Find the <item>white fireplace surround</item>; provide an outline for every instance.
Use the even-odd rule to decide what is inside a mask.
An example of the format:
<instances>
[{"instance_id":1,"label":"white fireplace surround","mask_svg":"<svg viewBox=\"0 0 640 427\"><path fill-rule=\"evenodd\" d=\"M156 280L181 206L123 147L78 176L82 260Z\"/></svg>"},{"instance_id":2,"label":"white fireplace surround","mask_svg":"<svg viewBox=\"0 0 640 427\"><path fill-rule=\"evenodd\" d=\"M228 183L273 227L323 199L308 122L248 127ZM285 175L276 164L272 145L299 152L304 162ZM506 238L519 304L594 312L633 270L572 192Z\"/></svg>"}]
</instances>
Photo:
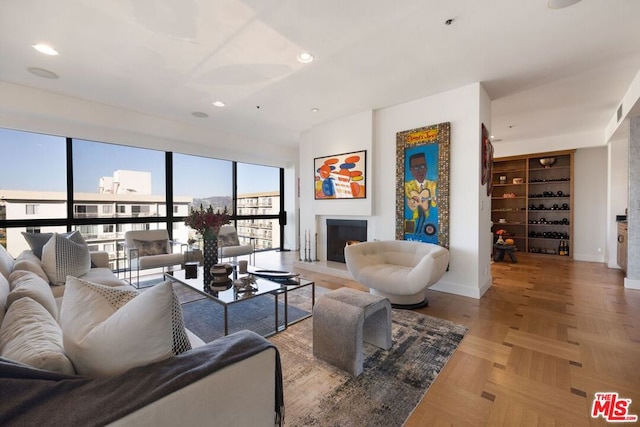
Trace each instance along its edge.
<instances>
[{"instance_id":1,"label":"white fireplace surround","mask_svg":"<svg viewBox=\"0 0 640 427\"><path fill-rule=\"evenodd\" d=\"M315 229L311 230L300 229L300 259L294 263L297 267L311 271L328 274L349 279L353 279L343 262L327 261L326 250L326 242L327 232L326 223L327 219L342 220L358 220L367 221L367 241L375 240L371 234L371 218L360 216L343 216L315 215ZM306 257L305 248L305 235L308 231L311 234L310 255L311 262L305 261ZM306 248L309 249L309 243Z\"/></svg>"}]
</instances>

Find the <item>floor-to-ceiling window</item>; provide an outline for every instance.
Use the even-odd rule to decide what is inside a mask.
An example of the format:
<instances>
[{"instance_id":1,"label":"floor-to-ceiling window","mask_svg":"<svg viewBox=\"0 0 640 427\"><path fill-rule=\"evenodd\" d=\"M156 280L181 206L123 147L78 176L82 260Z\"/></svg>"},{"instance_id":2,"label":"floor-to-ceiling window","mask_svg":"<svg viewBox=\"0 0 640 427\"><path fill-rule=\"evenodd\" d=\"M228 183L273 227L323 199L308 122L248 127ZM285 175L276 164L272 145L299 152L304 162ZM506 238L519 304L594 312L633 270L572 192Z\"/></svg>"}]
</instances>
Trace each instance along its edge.
<instances>
[{"instance_id":1,"label":"floor-to-ceiling window","mask_svg":"<svg viewBox=\"0 0 640 427\"><path fill-rule=\"evenodd\" d=\"M231 215L233 211L233 162L224 160L174 153L173 158L173 194L174 202L181 202L173 216L177 218L184 218L191 208L199 209L200 205L204 208L212 207L215 211L222 211L226 208ZM199 238L194 231L185 226L183 220L179 224L177 221L174 230L174 237L184 242L194 238Z\"/></svg>"},{"instance_id":2,"label":"floor-to-ceiling window","mask_svg":"<svg viewBox=\"0 0 640 427\"><path fill-rule=\"evenodd\" d=\"M73 139L71 143L73 182L73 210L72 215L76 224L71 229L80 230L90 247L109 252L112 269L123 269L128 261L124 253L125 249L121 244L126 231L133 230L166 228L167 222L154 222L159 219L167 217L166 182L166 168L165 153L161 151L83 140Z\"/></svg>"},{"instance_id":3,"label":"floor-to-ceiling window","mask_svg":"<svg viewBox=\"0 0 640 427\"><path fill-rule=\"evenodd\" d=\"M66 138L4 129L0 129L0 151L2 155L2 161L0 165L0 242L14 257L29 247L21 233L28 230L32 232L65 232L66 227L51 220L67 218L67 197ZM6 221L10 221L18 227L6 227Z\"/></svg>"},{"instance_id":4,"label":"floor-to-ceiling window","mask_svg":"<svg viewBox=\"0 0 640 427\"><path fill-rule=\"evenodd\" d=\"M279 168L243 163L237 163L237 213L238 219L237 223L238 233L241 243L248 243L252 238L257 250L276 248L280 247L279 213L280 209L280 177Z\"/></svg>"},{"instance_id":5,"label":"floor-to-ceiling window","mask_svg":"<svg viewBox=\"0 0 640 427\"><path fill-rule=\"evenodd\" d=\"M183 223L190 207L213 206L215 210L227 208L234 221L240 219L238 226L248 221L252 226L246 237L258 237L259 249L279 246L279 232L278 227L270 227L271 221L278 217L282 184L279 179L281 169L236 162L113 144L0 129L0 149L3 154L3 166L0 170L0 242L15 256L28 247L20 232L61 232L79 229L93 250L103 250L110 253L113 269L123 268L125 259L121 242L127 230L167 228L174 240L186 242L192 233ZM255 210L247 211L240 207L248 195L257 193Z\"/></svg>"}]
</instances>

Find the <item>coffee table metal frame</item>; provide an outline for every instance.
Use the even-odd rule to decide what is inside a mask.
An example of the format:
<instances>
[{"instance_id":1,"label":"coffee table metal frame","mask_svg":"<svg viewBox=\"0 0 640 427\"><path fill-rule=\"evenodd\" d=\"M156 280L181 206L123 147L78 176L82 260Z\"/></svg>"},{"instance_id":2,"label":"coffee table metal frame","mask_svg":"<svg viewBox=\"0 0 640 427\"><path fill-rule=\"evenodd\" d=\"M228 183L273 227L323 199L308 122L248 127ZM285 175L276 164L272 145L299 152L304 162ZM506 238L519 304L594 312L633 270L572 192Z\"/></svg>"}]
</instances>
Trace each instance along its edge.
<instances>
[{"instance_id":1,"label":"coffee table metal frame","mask_svg":"<svg viewBox=\"0 0 640 427\"><path fill-rule=\"evenodd\" d=\"M228 335L228 308L230 305L268 294L274 295L274 301L275 323L274 334L286 329L287 327L311 316L311 314L302 317L293 322L289 323L288 318L288 293L293 290L300 289L307 286L311 286L312 294L312 309L315 302L315 282L305 279L297 277L288 279L281 282L255 276L256 280L255 285L259 288L254 292L237 292L233 286L226 290L208 291L204 289L203 274L202 267L198 267L198 277L194 279L185 279L185 269L174 271L168 271L164 273L165 279L174 281L190 288L223 306L224 312L224 335ZM281 294L284 294L284 323L281 327L278 322L279 316L278 301ZM233 272L234 277L239 278L247 276Z\"/></svg>"}]
</instances>

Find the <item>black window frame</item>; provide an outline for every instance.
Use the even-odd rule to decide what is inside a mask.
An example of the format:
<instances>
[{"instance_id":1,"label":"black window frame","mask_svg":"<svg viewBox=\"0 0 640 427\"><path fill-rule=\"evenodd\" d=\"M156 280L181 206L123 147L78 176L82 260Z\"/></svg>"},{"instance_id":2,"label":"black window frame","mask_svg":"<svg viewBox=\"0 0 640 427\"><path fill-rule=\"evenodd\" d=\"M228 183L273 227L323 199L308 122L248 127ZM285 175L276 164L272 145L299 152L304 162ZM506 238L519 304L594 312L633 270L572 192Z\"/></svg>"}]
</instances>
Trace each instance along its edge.
<instances>
[{"instance_id":1,"label":"black window frame","mask_svg":"<svg viewBox=\"0 0 640 427\"><path fill-rule=\"evenodd\" d=\"M74 210L75 204L74 194L73 163L73 138L66 137L66 162L67 184L66 194L67 212L65 218L5 219L0 218L0 229L23 227L32 227L36 229L52 226L65 226L67 231L71 231L74 226L89 225L99 226L113 224L117 230L120 224L153 224L157 223L164 224L171 239L173 235L173 223L184 221L185 216L174 216L173 191L173 151L165 151L165 177L166 181L165 192L166 216L138 217L133 216L121 217L117 216L122 205L116 205L115 216L106 218L99 218L99 211L95 217L76 218ZM283 246L284 226L286 222L286 213L284 209L285 190L284 185L284 169L280 167L279 171L280 209L278 214L258 215L237 215L237 167L238 161L230 160L232 164L232 209L230 213L230 220L235 224L240 220L265 219L279 219L280 231L280 250L284 250ZM98 143L113 144L109 142L94 141Z\"/></svg>"}]
</instances>

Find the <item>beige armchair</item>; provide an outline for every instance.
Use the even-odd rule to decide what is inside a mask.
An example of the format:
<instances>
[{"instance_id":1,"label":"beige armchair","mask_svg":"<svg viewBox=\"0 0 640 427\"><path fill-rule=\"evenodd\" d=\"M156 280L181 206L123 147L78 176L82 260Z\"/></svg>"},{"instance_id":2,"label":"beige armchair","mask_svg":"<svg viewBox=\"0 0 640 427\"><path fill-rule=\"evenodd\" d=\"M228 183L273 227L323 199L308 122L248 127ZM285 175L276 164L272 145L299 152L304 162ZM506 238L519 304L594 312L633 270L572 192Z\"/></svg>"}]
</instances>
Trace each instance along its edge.
<instances>
[{"instance_id":1,"label":"beige armchair","mask_svg":"<svg viewBox=\"0 0 640 427\"><path fill-rule=\"evenodd\" d=\"M184 263L185 256L181 249L187 245L184 244L178 244L170 240L168 234L167 230L161 229L157 230L138 230L125 232L125 241L123 244L128 262L129 281L132 285L132 271L136 271L136 282L135 287L139 288L139 282L140 270L155 268L162 268L164 273L164 268ZM175 245L180 245L180 250L175 252L173 249Z\"/></svg>"},{"instance_id":2,"label":"beige armchair","mask_svg":"<svg viewBox=\"0 0 640 427\"><path fill-rule=\"evenodd\" d=\"M254 255L254 262L255 260L255 240L252 236L250 239L250 243L246 244L240 244L236 228L232 225L228 224L226 225L222 225L219 231L218 235L219 259L228 258L232 258L237 259L238 256L249 255L249 261L251 265L251 256Z\"/></svg>"},{"instance_id":3,"label":"beige armchair","mask_svg":"<svg viewBox=\"0 0 640 427\"><path fill-rule=\"evenodd\" d=\"M427 305L426 290L442 278L448 266L449 258L449 251L445 248L434 244L411 241L375 241L354 244L345 247L345 260L349 271L356 281L370 288L370 293L386 297L394 307L407 308L419 308Z\"/></svg>"}]
</instances>

